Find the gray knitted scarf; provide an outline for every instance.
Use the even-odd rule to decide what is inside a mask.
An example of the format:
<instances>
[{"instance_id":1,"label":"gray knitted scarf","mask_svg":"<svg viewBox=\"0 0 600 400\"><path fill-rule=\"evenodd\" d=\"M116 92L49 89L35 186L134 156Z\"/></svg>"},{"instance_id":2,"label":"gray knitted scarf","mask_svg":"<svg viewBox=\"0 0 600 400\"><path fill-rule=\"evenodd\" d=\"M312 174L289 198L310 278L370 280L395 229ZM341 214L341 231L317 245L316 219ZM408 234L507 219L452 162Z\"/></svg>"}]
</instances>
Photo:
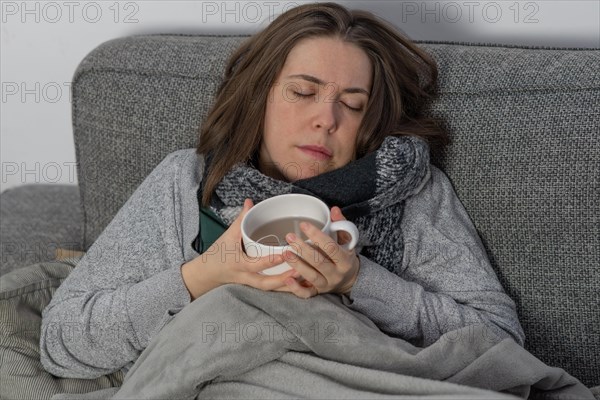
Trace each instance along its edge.
<instances>
[{"instance_id":1,"label":"gray knitted scarf","mask_svg":"<svg viewBox=\"0 0 600 400\"><path fill-rule=\"evenodd\" d=\"M241 163L232 168L217 186L211 201L211 210L229 225L239 215L245 198L251 198L255 204L276 195L291 193L299 193L311 195L322 199L330 208L336 206L340 207L345 217L356 224L360 235L357 251L380 265L397 274L402 263L403 245L401 226L405 199L420 190L430 177L429 160L429 146L421 139L414 136L388 136L383 142L379 149L338 169L309 178L295 181L291 183L274 179L265 175L257 169L255 163Z\"/></svg>"}]
</instances>

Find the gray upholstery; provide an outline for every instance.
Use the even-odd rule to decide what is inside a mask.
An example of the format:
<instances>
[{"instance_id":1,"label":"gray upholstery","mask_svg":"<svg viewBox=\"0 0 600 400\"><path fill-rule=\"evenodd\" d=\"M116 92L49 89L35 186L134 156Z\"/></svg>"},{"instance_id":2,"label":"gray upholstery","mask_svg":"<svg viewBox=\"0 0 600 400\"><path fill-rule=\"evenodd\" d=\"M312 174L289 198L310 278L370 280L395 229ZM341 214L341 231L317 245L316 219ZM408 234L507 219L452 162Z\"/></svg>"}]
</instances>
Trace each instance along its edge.
<instances>
[{"instance_id":1,"label":"gray upholstery","mask_svg":"<svg viewBox=\"0 0 600 400\"><path fill-rule=\"evenodd\" d=\"M600 385L600 189L600 51L575 51L486 48L454 48L431 46L441 68L441 99L431 106L431 113L444 121L452 135L453 145L437 157L442 168L449 176L459 196L475 223L494 266L505 288L518 305L518 312L526 334L526 348L548 364L562 367L589 385Z\"/></svg>"},{"instance_id":2,"label":"gray upholstery","mask_svg":"<svg viewBox=\"0 0 600 400\"><path fill-rule=\"evenodd\" d=\"M600 123L600 51L590 50L540 49L436 43L421 43L436 59L440 67L439 98L430 105L429 113L440 119L450 132L453 142L445 151L434 153L434 162L447 173L482 237L494 267L507 291L515 299L527 338L525 347L547 364L563 368L589 386L600 385L600 252L599 217ZM165 155L180 148L195 147L198 127L209 109L228 56L244 37L165 35L128 37L104 43L86 57L75 74L73 85L73 120L84 227L82 243L85 250L89 247L142 180Z\"/></svg>"},{"instance_id":3,"label":"gray upholstery","mask_svg":"<svg viewBox=\"0 0 600 400\"><path fill-rule=\"evenodd\" d=\"M240 38L218 38L179 36L141 36L107 42L88 55L78 68L73 79L73 120L79 181L85 222L84 246L87 250L112 218L149 172L170 152L183 148L195 147L199 126L208 111L222 74L226 57L240 42Z\"/></svg>"},{"instance_id":4,"label":"gray upholstery","mask_svg":"<svg viewBox=\"0 0 600 400\"><path fill-rule=\"evenodd\" d=\"M0 240L1 252L0 275L4 275L16 268L36 263L54 260L56 248L75 250L82 250L82 217L78 187L73 185L29 184L5 190L0 196Z\"/></svg>"}]
</instances>

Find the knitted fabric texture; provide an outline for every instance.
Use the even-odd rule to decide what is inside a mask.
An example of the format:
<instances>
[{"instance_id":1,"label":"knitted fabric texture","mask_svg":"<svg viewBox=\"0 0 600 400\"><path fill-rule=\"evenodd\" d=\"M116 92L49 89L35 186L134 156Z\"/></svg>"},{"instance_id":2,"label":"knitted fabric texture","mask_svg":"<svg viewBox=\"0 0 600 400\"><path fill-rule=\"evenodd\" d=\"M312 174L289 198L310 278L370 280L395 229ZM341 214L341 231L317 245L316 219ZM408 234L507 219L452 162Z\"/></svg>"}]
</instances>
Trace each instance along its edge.
<instances>
[{"instance_id":1,"label":"knitted fabric texture","mask_svg":"<svg viewBox=\"0 0 600 400\"><path fill-rule=\"evenodd\" d=\"M300 193L314 196L325 202L329 207L338 206L346 218L356 224L360 235L357 247L360 253L395 273L399 273L403 251L401 224L405 199L418 191L429 178L429 148L426 142L415 136L388 136L377 150L338 169L309 178L290 182L280 181L265 175L251 163L238 163L218 184L211 200L211 209L229 226L241 211L245 198L251 198L255 204L273 196L290 193ZM207 164L211 165L209 154Z\"/></svg>"}]
</instances>

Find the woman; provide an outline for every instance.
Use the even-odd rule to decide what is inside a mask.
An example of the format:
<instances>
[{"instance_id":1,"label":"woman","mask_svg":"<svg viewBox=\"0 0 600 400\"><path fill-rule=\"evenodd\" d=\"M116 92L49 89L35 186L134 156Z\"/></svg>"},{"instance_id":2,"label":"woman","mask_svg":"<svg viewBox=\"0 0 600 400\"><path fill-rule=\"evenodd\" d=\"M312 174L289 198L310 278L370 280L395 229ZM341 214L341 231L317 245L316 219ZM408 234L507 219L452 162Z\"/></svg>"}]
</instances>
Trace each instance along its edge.
<instances>
[{"instance_id":1,"label":"woman","mask_svg":"<svg viewBox=\"0 0 600 400\"><path fill-rule=\"evenodd\" d=\"M446 135L420 113L423 105L430 98L438 76L435 63L423 52L373 15L329 3L300 6L285 13L233 53L214 105L203 126L197 150L180 150L167 156L134 193L57 292L42 316L41 355L45 369L57 376L89 378L100 376L131 365L150 341L182 308L211 289L232 282L270 291L286 291L303 298L331 292L344 296L347 306L368 316L382 331L426 347L446 332L472 324L482 324L501 337L512 337L522 345L523 335L512 300L505 294L490 265L477 233L443 173L429 163L429 146L445 143ZM288 235L288 243L302 248L301 258L289 258L293 270L271 277L258 273L279 263L282 259L247 259L241 245L240 222L254 202L290 191L320 196L332 209L332 221L349 218L358 226L361 238L357 249L348 252L337 247L324 254ZM317 244L329 239L309 225L305 233Z\"/></svg>"}]
</instances>

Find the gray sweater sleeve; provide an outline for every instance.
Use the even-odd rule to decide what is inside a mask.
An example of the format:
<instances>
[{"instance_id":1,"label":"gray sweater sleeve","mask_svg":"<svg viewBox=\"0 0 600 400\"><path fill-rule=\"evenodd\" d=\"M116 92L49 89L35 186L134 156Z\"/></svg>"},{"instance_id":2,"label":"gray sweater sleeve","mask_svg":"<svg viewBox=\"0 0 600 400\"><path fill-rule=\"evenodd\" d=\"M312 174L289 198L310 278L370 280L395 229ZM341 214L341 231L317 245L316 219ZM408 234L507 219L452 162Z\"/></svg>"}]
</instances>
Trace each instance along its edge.
<instances>
[{"instance_id":1,"label":"gray sweater sleeve","mask_svg":"<svg viewBox=\"0 0 600 400\"><path fill-rule=\"evenodd\" d=\"M359 275L349 297L348 307L367 315L383 331L394 336L401 337L421 346L428 346L446 332L472 324L479 324L500 337L511 337L522 346L524 342L524 334L517 317L515 303L504 291L493 270L477 232L464 208L457 197L449 180L442 171L432 166L430 179L419 192L406 200L402 226L404 241L404 253L400 277L361 255Z\"/></svg>"},{"instance_id":2,"label":"gray sweater sleeve","mask_svg":"<svg viewBox=\"0 0 600 400\"><path fill-rule=\"evenodd\" d=\"M183 263L181 229L174 217L180 210L177 187L182 157L192 156L180 151L168 155L139 186L56 292L43 314L40 344L41 361L45 369L57 377L92 378L119 370L137 358L154 334L160 330L173 314L191 302L179 268Z\"/></svg>"}]
</instances>

